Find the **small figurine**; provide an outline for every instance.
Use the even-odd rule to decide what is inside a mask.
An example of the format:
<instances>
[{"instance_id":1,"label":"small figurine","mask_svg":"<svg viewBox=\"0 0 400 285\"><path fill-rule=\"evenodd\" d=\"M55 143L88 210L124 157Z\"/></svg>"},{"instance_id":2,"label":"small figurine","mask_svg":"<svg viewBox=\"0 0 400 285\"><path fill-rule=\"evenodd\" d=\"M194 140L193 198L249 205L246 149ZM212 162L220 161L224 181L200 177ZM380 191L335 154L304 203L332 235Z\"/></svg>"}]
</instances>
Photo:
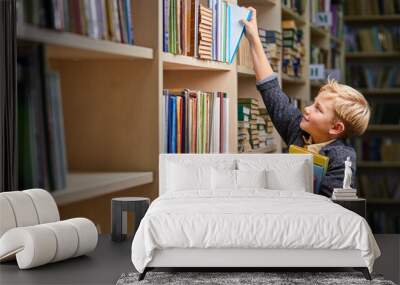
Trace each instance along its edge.
<instances>
[{"instance_id":1,"label":"small figurine","mask_svg":"<svg viewBox=\"0 0 400 285\"><path fill-rule=\"evenodd\" d=\"M351 186L350 186L352 178L352 171L351 169L352 163L349 156L346 160L345 163L344 179L343 182L343 189L351 189Z\"/></svg>"}]
</instances>

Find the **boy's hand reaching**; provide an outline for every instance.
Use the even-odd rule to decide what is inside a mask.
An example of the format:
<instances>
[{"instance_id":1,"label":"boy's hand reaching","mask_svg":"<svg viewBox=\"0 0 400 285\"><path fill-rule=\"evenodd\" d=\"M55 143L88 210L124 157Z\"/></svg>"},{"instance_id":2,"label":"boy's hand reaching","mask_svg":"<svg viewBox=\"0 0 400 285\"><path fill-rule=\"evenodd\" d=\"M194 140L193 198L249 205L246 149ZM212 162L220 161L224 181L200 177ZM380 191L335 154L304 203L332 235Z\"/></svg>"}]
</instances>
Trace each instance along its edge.
<instances>
[{"instance_id":1,"label":"boy's hand reaching","mask_svg":"<svg viewBox=\"0 0 400 285\"><path fill-rule=\"evenodd\" d=\"M254 72L255 70L256 80L260 80L265 78L268 76L273 74L273 71L265 54L258 32L257 20L256 9L249 7L249 9L252 13L250 20L248 21L244 19L242 22L245 26L245 35L248 40L250 44L253 64Z\"/></svg>"},{"instance_id":2,"label":"boy's hand reaching","mask_svg":"<svg viewBox=\"0 0 400 285\"><path fill-rule=\"evenodd\" d=\"M248 8L252 13L250 20L248 21L245 19L242 20L242 22L245 26L245 35L246 37L252 45L256 42L255 41L259 38L258 32L257 21L256 9L255 9L252 7L248 7Z\"/></svg>"}]
</instances>

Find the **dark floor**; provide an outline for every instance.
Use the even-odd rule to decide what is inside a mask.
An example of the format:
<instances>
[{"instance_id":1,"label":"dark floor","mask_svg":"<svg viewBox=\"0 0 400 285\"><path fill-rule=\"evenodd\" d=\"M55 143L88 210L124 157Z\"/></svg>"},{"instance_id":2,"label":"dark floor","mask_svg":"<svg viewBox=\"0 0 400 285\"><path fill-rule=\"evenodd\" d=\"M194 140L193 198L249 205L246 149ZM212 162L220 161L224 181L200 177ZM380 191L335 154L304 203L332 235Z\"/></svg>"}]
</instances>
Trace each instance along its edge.
<instances>
[{"instance_id":1,"label":"dark floor","mask_svg":"<svg viewBox=\"0 0 400 285\"><path fill-rule=\"evenodd\" d=\"M96 250L87 256L80 257L28 270L19 270L15 262L9 262L0 265L0 285L13 284L115 284L119 277L122 273L135 271L130 258L130 241L119 243L111 242L108 236L101 236ZM400 235L375 235L376 239L382 252L382 256L375 262L374 273L379 273L384 275L385 279L391 280L398 284L400 283ZM330 271L335 269L327 269Z\"/></svg>"}]
</instances>

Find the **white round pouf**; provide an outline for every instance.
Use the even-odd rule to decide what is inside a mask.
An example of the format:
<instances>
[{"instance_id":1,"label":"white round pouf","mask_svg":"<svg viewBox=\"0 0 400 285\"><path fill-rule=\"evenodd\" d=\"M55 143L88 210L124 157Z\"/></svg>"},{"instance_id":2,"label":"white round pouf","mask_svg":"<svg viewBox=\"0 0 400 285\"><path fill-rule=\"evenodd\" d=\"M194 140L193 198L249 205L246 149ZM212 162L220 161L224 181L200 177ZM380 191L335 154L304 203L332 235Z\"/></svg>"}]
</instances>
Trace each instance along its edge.
<instances>
[{"instance_id":1,"label":"white round pouf","mask_svg":"<svg viewBox=\"0 0 400 285\"><path fill-rule=\"evenodd\" d=\"M11 229L16 227L17 226L14 213L12 208L8 199L0 195L0 238L6 232Z\"/></svg>"},{"instance_id":2,"label":"white round pouf","mask_svg":"<svg viewBox=\"0 0 400 285\"><path fill-rule=\"evenodd\" d=\"M29 189L22 192L29 195L33 202L36 209L37 215L38 215L39 223L40 224L55 222L60 220L60 218L57 206L52 196L48 191L41 189Z\"/></svg>"}]
</instances>

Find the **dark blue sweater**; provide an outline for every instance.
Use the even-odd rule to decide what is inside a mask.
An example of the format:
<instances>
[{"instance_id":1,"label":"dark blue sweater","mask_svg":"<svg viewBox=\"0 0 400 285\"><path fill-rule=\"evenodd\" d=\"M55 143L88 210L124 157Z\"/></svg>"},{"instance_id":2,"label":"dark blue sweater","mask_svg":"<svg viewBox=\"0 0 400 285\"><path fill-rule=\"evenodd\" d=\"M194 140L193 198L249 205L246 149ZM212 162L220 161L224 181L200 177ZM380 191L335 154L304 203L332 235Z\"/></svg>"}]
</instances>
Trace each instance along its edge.
<instances>
[{"instance_id":1,"label":"dark blue sweater","mask_svg":"<svg viewBox=\"0 0 400 285\"><path fill-rule=\"evenodd\" d=\"M257 88L261 94L266 107L273 123L278 132L287 145L293 145L304 146L303 136L308 137L310 136L300 128L300 124L302 117L302 113L295 107L290 104L287 95L283 93L278 81L276 74L275 74L257 82ZM320 185L320 194L331 197L334 188L342 188L345 167L344 162L348 156L352 162L352 168L353 174L351 186L354 188L354 182L356 166L356 154L353 148L347 144L343 139L336 139L335 141L321 148L320 153L330 158L327 172Z\"/></svg>"}]
</instances>

